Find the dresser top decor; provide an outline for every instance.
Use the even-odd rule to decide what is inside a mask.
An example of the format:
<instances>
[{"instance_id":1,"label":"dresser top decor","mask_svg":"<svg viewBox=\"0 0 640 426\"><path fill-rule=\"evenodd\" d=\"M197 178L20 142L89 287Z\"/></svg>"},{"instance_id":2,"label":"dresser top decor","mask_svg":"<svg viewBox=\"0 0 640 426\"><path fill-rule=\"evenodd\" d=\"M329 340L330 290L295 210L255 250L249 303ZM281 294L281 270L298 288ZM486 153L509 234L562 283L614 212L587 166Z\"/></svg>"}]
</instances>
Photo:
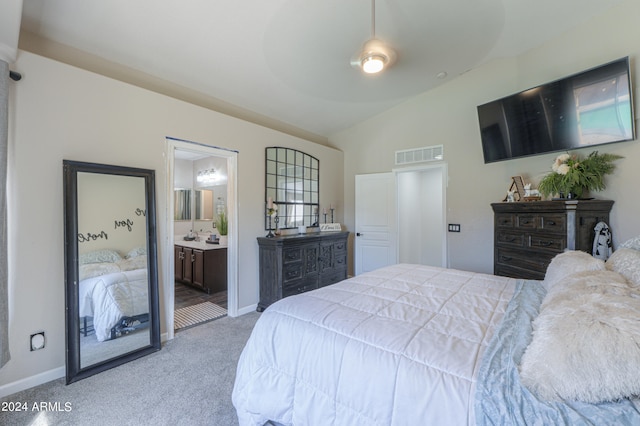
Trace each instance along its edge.
<instances>
[{"instance_id":1,"label":"dresser top decor","mask_svg":"<svg viewBox=\"0 0 640 426\"><path fill-rule=\"evenodd\" d=\"M615 168L614 160L615 161L624 157L608 153L600 154L595 151L584 158L577 154L573 154L565 153L557 156L552 166L552 171L543 178L539 184L538 188L541 194L545 196L552 196L557 194L562 198L581 198L587 192L603 191L606 187L604 179L606 175L611 174Z\"/></svg>"}]
</instances>

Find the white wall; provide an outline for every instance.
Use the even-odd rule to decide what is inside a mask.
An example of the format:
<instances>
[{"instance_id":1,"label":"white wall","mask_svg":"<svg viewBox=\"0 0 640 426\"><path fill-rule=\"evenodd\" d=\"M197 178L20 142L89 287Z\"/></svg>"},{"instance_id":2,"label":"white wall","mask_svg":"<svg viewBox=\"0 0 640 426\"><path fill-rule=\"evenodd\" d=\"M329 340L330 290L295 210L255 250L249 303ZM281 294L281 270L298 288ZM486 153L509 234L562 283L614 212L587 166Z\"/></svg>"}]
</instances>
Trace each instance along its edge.
<instances>
[{"instance_id":1,"label":"white wall","mask_svg":"<svg viewBox=\"0 0 640 426\"><path fill-rule=\"evenodd\" d=\"M238 151L239 236L238 309L252 306L258 302L258 252L256 237L264 235L264 149L268 146L294 147L320 159L321 204L343 200L343 156L340 151L313 143L126 84L20 50L14 68L23 74L23 80L10 86L8 215L9 255L9 316L11 361L0 370L0 395L64 375L65 350L63 209L62 160L66 159L154 169L156 173L156 187L159 257L158 261L162 318L164 319L164 300L173 284L172 277L163 277L166 262L173 261L172 247L167 246L167 159L165 155L166 136L173 137ZM28 335L41 330L46 332L46 347L42 350L29 352ZM343 218L338 210L337 221Z\"/></svg>"},{"instance_id":2,"label":"white wall","mask_svg":"<svg viewBox=\"0 0 640 426\"><path fill-rule=\"evenodd\" d=\"M640 2L630 0L606 14L597 17L587 24L541 47L514 59L496 60L462 75L367 121L330 137L331 144L343 150L345 157L345 224L354 230L354 176L358 174L389 171L393 168L394 151L440 144L444 144L444 156L449 168L449 185L447 191L447 222L461 224L462 233L448 233L449 262L451 267L489 273L493 272L493 213L489 203L501 201L510 185L511 176L520 175L537 185L540 177L550 171L550 166L557 153L485 165L482 154L476 106L498 98L629 55L632 65L632 79L635 83L636 122L640 110L639 77L636 68L640 54L640 26L636 23L640 13ZM597 147L599 151L624 155L625 159L618 161L616 173L607 178L608 188L595 197L615 200L611 220L615 244L640 234L640 221L636 218L640 207L640 198L634 195L640 178L640 142L632 141ZM579 153L588 154L594 149L582 149Z\"/></svg>"}]
</instances>

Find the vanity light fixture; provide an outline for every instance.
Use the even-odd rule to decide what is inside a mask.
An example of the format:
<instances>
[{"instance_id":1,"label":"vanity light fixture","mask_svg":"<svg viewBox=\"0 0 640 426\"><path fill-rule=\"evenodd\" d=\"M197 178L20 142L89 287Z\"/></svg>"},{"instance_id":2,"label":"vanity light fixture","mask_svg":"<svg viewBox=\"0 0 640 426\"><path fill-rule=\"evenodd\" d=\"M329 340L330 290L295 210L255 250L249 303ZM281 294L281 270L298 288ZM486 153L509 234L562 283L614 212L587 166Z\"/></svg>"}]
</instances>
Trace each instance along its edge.
<instances>
[{"instance_id":1,"label":"vanity light fixture","mask_svg":"<svg viewBox=\"0 0 640 426\"><path fill-rule=\"evenodd\" d=\"M203 184L212 184L216 182L218 178L216 172L217 171L213 168L210 169L202 170L198 172L196 179L198 183Z\"/></svg>"}]
</instances>

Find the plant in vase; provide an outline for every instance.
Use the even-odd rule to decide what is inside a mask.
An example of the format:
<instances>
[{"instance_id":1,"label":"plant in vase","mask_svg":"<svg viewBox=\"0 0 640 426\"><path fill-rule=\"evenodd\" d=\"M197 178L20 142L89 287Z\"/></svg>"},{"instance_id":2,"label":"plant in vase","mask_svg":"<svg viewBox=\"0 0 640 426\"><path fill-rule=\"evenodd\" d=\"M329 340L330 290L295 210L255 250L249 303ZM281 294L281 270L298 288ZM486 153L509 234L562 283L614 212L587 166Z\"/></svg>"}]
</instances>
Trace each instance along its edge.
<instances>
[{"instance_id":1,"label":"plant in vase","mask_svg":"<svg viewBox=\"0 0 640 426\"><path fill-rule=\"evenodd\" d=\"M220 245L227 245L228 239L228 219L225 212L223 211L217 215L216 223L216 227L220 236Z\"/></svg>"},{"instance_id":2,"label":"plant in vase","mask_svg":"<svg viewBox=\"0 0 640 426\"><path fill-rule=\"evenodd\" d=\"M562 198L580 198L588 191L600 191L606 188L604 180L605 175L612 173L615 168L614 161L624 157L614 154L599 154L596 150L585 158L581 158L578 154L569 154L567 153L557 156L552 166L552 172L546 175L540 182L538 188L539 192L545 196L551 196L557 194Z\"/></svg>"}]
</instances>

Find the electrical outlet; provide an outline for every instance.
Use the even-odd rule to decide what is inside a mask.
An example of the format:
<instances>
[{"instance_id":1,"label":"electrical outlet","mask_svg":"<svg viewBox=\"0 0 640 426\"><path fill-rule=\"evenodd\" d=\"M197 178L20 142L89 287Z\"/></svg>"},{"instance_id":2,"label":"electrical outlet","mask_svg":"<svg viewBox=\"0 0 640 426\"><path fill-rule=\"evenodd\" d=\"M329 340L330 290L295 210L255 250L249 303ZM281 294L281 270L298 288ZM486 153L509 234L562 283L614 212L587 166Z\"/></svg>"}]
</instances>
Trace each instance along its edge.
<instances>
[{"instance_id":1,"label":"electrical outlet","mask_svg":"<svg viewBox=\"0 0 640 426\"><path fill-rule=\"evenodd\" d=\"M34 351L42 349L45 347L45 333L43 330L42 332L38 332L30 335L30 351Z\"/></svg>"},{"instance_id":2,"label":"electrical outlet","mask_svg":"<svg viewBox=\"0 0 640 426\"><path fill-rule=\"evenodd\" d=\"M459 224L449 224L448 227L448 231L451 232L461 232L461 225Z\"/></svg>"}]
</instances>

